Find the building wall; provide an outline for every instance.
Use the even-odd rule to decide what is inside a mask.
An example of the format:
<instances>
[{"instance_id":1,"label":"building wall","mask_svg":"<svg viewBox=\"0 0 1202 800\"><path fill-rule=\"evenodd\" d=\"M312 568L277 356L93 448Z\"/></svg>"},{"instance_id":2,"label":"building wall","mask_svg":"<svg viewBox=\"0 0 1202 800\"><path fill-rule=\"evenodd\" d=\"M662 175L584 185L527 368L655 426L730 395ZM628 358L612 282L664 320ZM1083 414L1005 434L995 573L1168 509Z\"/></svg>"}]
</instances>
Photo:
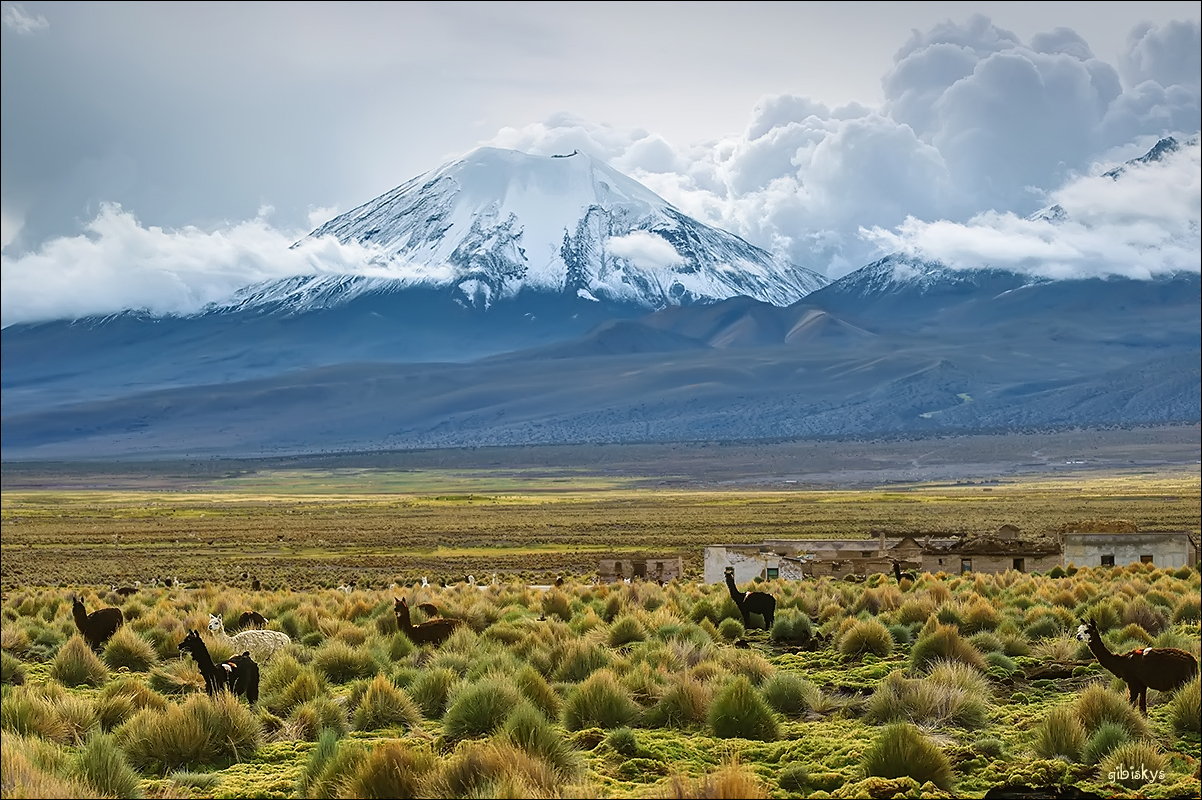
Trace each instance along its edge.
<instances>
[{"instance_id":1,"label":"building wall","mask_svg":"<svg viewBox=\"0 0 1202 800\"><path fill-rule=\"evenodd\" d=\"M1140 563L1143 556L1151 556L1153 564L1162 568L1176 568L1193 565L1197 560L1197 551L1186 532L1144 532L1140 533L1067 533L1063 535L1064 547L1064 564L1082 567L1096 567L1102 565L1102 556L1113 556L1115 566L1121 566L1133 563Z\"/></svg>"},{"instance_id":2,"label":"building wall","mask_svg":"<svg viewBox=\"0 0 1202 800\"><path fill-rule=\"evenodd\" d=\"M1020 551L1006 554L932 554L922 556L922 568L924 572L936 573L941 571L951 574L961 573L961 559L970 559L972 572L995 574L1005 572L1015 568L1014 559L1022 559L1022 571L1044 573L1061 564L1061 553L1031 555Z\"/></svg>"},{"instance_id":3,"label":"building wall","mask_svg":"<svg viewBox=\"0 0 1202 800\"><path fill-rule=\"evenodd\" d=\"M617 559L600 559L598 570L599 579L606 582L614 582L627 578L652 581L661 580L665 582L682 577L684 568L683 557L663 557L661 558Z\"/></svg>"}]
</instances>

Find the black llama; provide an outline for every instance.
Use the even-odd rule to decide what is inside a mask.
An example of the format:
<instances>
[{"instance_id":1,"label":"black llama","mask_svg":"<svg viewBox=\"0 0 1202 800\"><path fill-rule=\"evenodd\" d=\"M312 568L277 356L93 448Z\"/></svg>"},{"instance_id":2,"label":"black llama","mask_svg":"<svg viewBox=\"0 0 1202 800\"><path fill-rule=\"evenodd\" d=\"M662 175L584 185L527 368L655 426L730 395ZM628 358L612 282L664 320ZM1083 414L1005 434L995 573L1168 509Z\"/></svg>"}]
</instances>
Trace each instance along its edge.
<instances>
[{"instance_id":1,"label":"black llama","mask_svg":"<svg viewBox=\"0 0 1202 800\"><path fill-rule=\"evenodd\" d=\"M205 680L207 694L213 696L220 690L227 688L235 694L245 696L250 704L255 704L258 698L260 677L259 668L250 656L249 651L234 657L219 665L214 663L198 631L192 629L178 646L180 653L188 652L197 664Z\"/></svg>"},{"instance_id":2,"label":"black llama","mask_svg":"<svg viewBox=\"0 0 1202 800\"><path fill-rule=\"evenodd\" d=\"M765 630L771 630L773 624L776 601L774 597L769 593L757 591L740 592L736 587L733 568L727 567L725 574L725 581L731 596L743 617L745 628L751 628L750 615L754 614L762 616Z\"/></svg>"}]
</instances>

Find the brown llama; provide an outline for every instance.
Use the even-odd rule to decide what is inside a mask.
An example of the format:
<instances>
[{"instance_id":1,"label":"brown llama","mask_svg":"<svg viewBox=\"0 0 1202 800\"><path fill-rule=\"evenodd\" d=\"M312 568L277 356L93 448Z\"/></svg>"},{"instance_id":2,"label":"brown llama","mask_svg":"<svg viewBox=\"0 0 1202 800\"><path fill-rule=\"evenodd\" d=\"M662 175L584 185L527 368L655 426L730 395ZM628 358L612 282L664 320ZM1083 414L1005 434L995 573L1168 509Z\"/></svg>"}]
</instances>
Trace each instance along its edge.
<instances>
[{"instance_id":1,"label":"brown llama","mask_svg":"<svg viewBox=\"0 0 1202 800\"><path fill-rule=\"evenodd\" d=\"M423 612L426 616L431 618L440 616L439 610L435 604L431 602L422 602L417 605L417 608Z\"/></svg>"},{"instance_id":2,"label":"brown llama","mask_svg":"<svg viewBox=\"0 0 1202 800\"><path fill-rule=\"evenodd\" d=\"M416 645L428 644L439 645L451 636L457 628L464 624L462 620L450 618L438 618L416 625L411 622L410 612L407 602L403 599L394 598L394 610L398 627Z\"/></svg>"},{"instance_id":3,"label":"brown llama","mask_svg":"<svg viewBox=\"0 0 1202 800\"><path fill-rule=\"evenodd\" d=\"M93 650L99 652L104 645L124 623L124 617L120 608L110 607L99 609L89 614L79 597L75 596L73 600L73 618L78 629Z\"/></svg>"},{"instance_id":4,"label":"brown llama","mask_svg":"<svg viewBox=\"0 0 1202 800\"><path fill-rule=\"evenodd\" d=\"M1160 691L1172 691L1188 683L1198 672L1198 664L1193 655L1177 648L1164 648L1150 647L1134 649L1122 655L1110 652L1103 641L1095 620L1091 619L1079 626L1077 636L1078 640L1085 641L1101 666L1126 682L1129 692L1129 701L1133 706L1137 704L1142 714L1147 715L1146 704L1146 692L1150 688Z\"/></svg>"}]
</instances>

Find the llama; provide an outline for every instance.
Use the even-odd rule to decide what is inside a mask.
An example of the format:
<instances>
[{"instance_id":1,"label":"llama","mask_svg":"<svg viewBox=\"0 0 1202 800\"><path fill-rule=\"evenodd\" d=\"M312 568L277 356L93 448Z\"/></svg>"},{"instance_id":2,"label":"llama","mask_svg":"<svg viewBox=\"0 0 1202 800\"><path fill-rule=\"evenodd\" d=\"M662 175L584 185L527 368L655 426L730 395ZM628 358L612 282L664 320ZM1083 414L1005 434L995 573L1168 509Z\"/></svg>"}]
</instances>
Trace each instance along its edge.
<instances>
[{"instance_id":1,"label":"llama","mask_svg":"<svg viewBox=\"0 0 1202 800\"><path fill-rule=\"evenodd\" d=\"M557 587L561 587L565 584L565 580L562 575L557 575L554 581L554 585Z\"/></svg>"},{"instance_id":2,"label":"llama","mask_svg":"<svg viewBox=\"0 0 1202 800\"><path fill-rule=\"evenodd\" d=\"M136 580L134 586L128 586L118 587L115 585L110 585L110 590L123 597L128 597L138 592L141 587L141 582Z\"/></svg>"},{"instance_id":3,"label":"llama","mask_svg":"<svg viewBox=\"0 0 1202 800\"><path fill-rule=\"evenodd\" d=\"M266 618L257 611L249 611L241 614L237 623L237 628L241 630L250 628L257 629L265 629L267 622Z\"/></svg>"},{"instance_id":4,"label":"llama","mask_svg":"<svg viewBox=\"0 0 1202 800\"><path fill-rule=\"evenodd\" d=\"M230 637L224 629L223 614L210 615L208 629L217 638L229 641L237 651L246 650L256 662L261 664L265 663L278 651L292 642L287 634L279 631L254 629L242 631Z\"/></svg>"},{"instance_id":5,"label":"llama","mask_svg":"<svg viewBox=\"0 0 1202 800\"><path fill-rule=\"evenodd\" d=\"M109 608L99 608L89 614L82 601L77 597L71 597L71 616L75 617L75 626L87 641L89 646L98 653L103 646L125 622L125 615L121 613L121 609L110 606Z\"/></svg>"},{"instance_id":6,"label":"llama","mask_svg":"<svg viewBox=\"0 0 1202 800\"><path fill-rule=\"evenodd\" d=\"M250 704L256 704L258 697L260 676L258 666L250 656L248 651L216 666L198 631L192 629L178 646L180 654L186 652L190 654L200 670L205 680L207 694L211 697L223 688L228 688L236 695L240 694L246 697Z\"/></svg>"},{"instance_id":7,"label":"llama","mask_svg":"<svg viewBox=\"0 0 1202 800\"><path fill-rule=\"evenodd\" d=\"M743 617L745 627L751 628L750 618L751 614L761 615L765 623L764 630L770 630L773 624L776 601L772 595L766 592L750 591L743 593L737 589L734 578L733 568L727 568L725 575L725 581L731 596Z\"/></svg>"},{"instance_id":8,"label":"llama","mask_svg":"<svg viewBox=\"0 0 1202 800\"><path fill-rule=\"evenodd\" d=\"M434 603L428 602L418 603L417 608L429 617L439 617L440 615L438 608Z\"/></svg>"},{"instance_id":9,"label":"llama","mask_svg":"<svg viewBox=\"0 0 1202 800\"><path fill-rule=\"evenodd\" d=\"M451 636L457 628L464 624L462 620L449 618L436 618L415 626L411 621L409 608L406 600L394 598L394 610L398 627L416 645L428 644L439 645Z\"/></svg>"},{"instance_id":10,"label":"llama","mask_svg":"<svg viewBox=\"0 0 1202 800\"><path fill-rule=\"evenodd\" d=\"M1172 691L1189 682L1198 672L1198 662L1191 654L1176 648L1138 648L1121 655L1110 652L1103 641L1095 620L1091 619L1078 627L1077 639L1085 641L1101 666L1126 682L1129 692L1129 701L1134 707L1137 703L1142 714L1147 715L1146 704L1146 692L1150 688L1160 691Z\"/></svg>"},{"instance_id":11,"label":"llama","mask_svg":"<svg viewBox=\"0 0 1202 800\"><path fill-rule=\"evenodd\" d=\"M896 560L892 560L893 573L896 581L899 585L904 577L912 583L916 582L916 574L912 571L901 571L900 562Z\"/></svg>"}]
</instances>

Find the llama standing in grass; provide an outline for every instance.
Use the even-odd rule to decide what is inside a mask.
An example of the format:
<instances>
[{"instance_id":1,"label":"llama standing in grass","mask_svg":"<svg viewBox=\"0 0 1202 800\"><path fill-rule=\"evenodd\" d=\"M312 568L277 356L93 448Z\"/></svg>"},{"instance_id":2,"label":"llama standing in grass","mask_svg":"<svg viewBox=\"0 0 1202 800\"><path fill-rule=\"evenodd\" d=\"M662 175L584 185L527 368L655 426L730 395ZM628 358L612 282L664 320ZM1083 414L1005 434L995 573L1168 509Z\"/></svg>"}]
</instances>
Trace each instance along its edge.
<instances>
[{"instance_id":1,"label":"llama standing in grass","mask_svg":"<svg viewBox=\"0 0 1202 800\"><path fill-rule=\"evenodd\" d=\"M1134 649L1125 654L1111 653L1104 643L1095 620L1091 619L1078 627L1077 639L1085 642L1102 666L1126 682L1129 692L1129 700L1134 707L1138 703L1140 711L1146 716L1146 692L1150 688L1160 691L1172 691L1189 682L1198 672L1198 662L1191 654L1176 648L1160 648L1150 647Z\"/></svg>"},{"instance_id":2,"label":"llama standing in grass","mask_svg":"<svg viewBox=\"0 0 1202 800\"><path fill-rule=\"evenodd\" d=\"M398 627L416 645L428 644L439 645L451 636L457 628L464 624L462 620L450 618L438 618L416 625L412 623L407 602L403 599L394 598L394 611Z\"/></svg>"},{"instance_id":3,"label":"llama standing in grass","mask_svg":"<svg viewBox=\"0 0 1202 800\"><path fill-rule=\"evenodd\" d=\"M266 663L275 653L290 644L290 638L280 631L255 629L242 631L231 637L225 632L222 614L210 615L208 628L215 637L228 641L236 651L248 651L253 659L260 664Z\"/></svg>"},{"instance_id":4,"label":"llama standing in grass","mask_svg":"<svg viewBox=\"0 0 1202 800\"><path fill-rule=\"evenodd\" d=\"M78 629L93 650L98 652L104 645L124 623L124 617L120 608L110 607L99 609L89 614L81 600L76 595L73 599L73 618Z\"/></svg>"},{"instance_id":5,"label":"llama standing in grass","mask_svg":"<svg viewBox=\"0 0 1202 800\"><path fill-rule=\"evenodd\" d=\"M249 611L241 614L238 620L237 627L240 630L251 628L256 629L266 629L267 621L263 615L256 611Z\"/></svg>"},{"instance_id":6,"label":"llama standing in grass","mask_svg":"<svg viewBox=\"0 0 1202 800\"><path fill-rule=\"evenodd\" d=\"M245 696L250 704L256 703L258 698L260 677L258 666L250 656L249 651L234 657L219 665L215 665L198 631L192 629L178 646L180 654L186 652L190 654L200 670L205 680L207 694L212 697L220 690L227 687L236 695L240 694Z\"/></svg>"},{"instance_id":7,"label":"llama standing in grass","mask_svg":"<svg viewBox=\"0 0 1202 800\"><path fill-rule=\"evenodd\" d=\"M892 564L893 573L896 581L899 585L904 577L912 583L916 582L916 574L912 571L902 571L901 566L899 561L893 559Z\"/></svg>"},{"instance_id":8,"label":"llama standing in grass","mask_svg":"<svg viewBox=\"0 0 1202 800\"><path fill-rule=\"evenodd\" d=\"M727 568L725 575L725 581L731 596L743 617L745 628L751 628L750 615L757 614L763 617L765 625L765 630L770 630L773 624L776 599L769 593L757 591L739 592L734 579L733 568Z\"/></svg>"}]
</instances>

